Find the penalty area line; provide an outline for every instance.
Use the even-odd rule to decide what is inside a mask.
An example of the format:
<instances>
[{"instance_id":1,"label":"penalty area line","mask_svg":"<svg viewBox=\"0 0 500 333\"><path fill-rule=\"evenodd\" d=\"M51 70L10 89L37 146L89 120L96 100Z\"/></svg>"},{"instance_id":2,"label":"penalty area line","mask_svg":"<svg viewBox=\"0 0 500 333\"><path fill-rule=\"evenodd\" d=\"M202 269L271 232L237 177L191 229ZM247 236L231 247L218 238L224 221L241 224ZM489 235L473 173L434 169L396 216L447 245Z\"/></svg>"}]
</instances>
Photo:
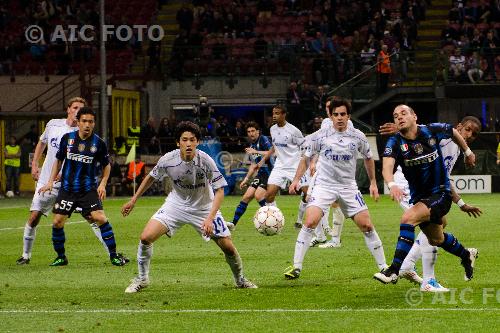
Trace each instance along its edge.
<instances>
[{"instance_id":1,"label":"penalty area line","mask_svg":"<svg viewBox=\"0 0 500 333\"><path fill-rule=\"evenodd\" d=\"M68 314L75 313L123 313L127 314L132 313L144 314L179 313L296 313L309 312L330 313L353 312L363 313L370 312L428 312L432 311L447 312L475 312L479 311L484 312L499 312L500 308L362 308L358 309L346 308L334 308L330 309L162 309L151 310L145 309L85 309L63 310L45 310L39 309L35 310L23 309L0 309L0 314L59 314L64 313Z\"/></svg>"}]
</instances>

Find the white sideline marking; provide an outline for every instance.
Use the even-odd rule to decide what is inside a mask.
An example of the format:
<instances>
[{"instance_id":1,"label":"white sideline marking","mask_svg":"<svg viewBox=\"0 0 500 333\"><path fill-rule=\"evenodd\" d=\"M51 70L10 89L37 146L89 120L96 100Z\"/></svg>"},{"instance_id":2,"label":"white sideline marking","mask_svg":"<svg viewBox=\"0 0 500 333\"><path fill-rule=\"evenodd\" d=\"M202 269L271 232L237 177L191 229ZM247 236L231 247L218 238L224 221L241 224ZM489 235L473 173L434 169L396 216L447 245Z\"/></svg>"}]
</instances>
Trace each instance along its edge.
<instances>
[{"instance_id":1,"label":"white sideline marking","mask_svg":"<svg viewBox=\"0 0 500 333\"><path fill-rule=\"evenodd\" d=\"M341 308L333 308L331 309L176 309L155 310L141 309L103 309L47 310L16 310L0 309L0 314L5 313L18 313L22 314L39 313L49 314L72 313L159 313L286 313L319 312L327 313L356 312L362 313L369 312L425 312L434 311L445 312L449 311L454 312L475 312L480 311L487 312L491 311L496 312L500 311L500 308L365 308L361 309Z\"/></svg>"},{"instance_id":2,"label":"white sideline marking","mask_svg":"<svg viewBox=\"0 0 500 333\"><path fill-rule=\"evenodd\" d=\"M18 230L24 230L25 227L23 226L21 227L1 228L0 229L0 233L1 231ZM65 225L72 224L78 224L86 222L89 223L85 220L80 220L82 221L66 222ZM46 224L48 225L43 224L45 225L38 225L37 228L40 227L52 227L52 224Z\"/></svg>"}]
</instances>

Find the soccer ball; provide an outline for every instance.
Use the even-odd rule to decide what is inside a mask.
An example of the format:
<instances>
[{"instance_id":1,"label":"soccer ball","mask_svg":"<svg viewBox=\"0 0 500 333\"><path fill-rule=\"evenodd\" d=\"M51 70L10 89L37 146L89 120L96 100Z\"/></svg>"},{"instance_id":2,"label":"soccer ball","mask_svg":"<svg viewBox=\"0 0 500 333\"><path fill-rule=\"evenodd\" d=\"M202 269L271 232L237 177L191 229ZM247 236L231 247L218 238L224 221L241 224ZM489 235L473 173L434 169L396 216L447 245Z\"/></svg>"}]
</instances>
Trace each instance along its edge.
<instances>
[{"instance_id":1,"label":"soccer ball","mask_svg":"<svg viewBox=\"0 0 500 333\"><path fill-rule=\"evenodd\" d=\"M14 197L14 195L13 191L7 191L6 193L6 197L10 198Z\"/></svg>"},{"instance_id":2,"label":"soccer ball","mask_svg":"<svg viewBox=\"0 0 500 333\"><path fill-rule=\"evenodd\" d=\"M268 236L272 236L280 233L284 227L285 221L284 217L281 211L277 207L271 206L264 206L259 209L256 213L253 220L255 227L259 233Z\"/></svg>"}]
</instances>

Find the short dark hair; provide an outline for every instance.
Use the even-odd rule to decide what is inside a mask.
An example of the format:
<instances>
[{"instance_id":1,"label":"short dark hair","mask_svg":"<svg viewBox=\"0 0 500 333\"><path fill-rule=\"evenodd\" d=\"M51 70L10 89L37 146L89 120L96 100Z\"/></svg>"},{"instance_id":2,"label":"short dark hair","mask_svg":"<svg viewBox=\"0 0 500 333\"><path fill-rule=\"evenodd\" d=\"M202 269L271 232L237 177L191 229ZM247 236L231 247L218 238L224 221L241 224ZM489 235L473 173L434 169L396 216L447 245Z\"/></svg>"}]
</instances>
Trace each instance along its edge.
<instances>
[{"instance_id":1,"label":"short dark hair","mask_svg":"<svg viewBox=\"0 0 500 333\"><path fill-rule=\"evenodd\" d=\"M282 104L278 104L274 106L273 109L277 109L281 110L281 112L286 114L287 112L286 106Z\"/></svg>"},{"instance_id":2,"label":"short dark hair","mask_svg":"<svg viewBox=\"0 0 500 333\"><path fill-rule=\"evenodd\" d=\"M254 128L257 130L260 130L260 127L258 123L254 121L249 121L245 126L245 130L248 131L248 129L253 127Z\"/></svg>"},{"instance_id":3,"label":"short dark hair","mask_svg":"<svg viewBox=\"0 0 500 333\"><path fill-rule=\"evenodd\" d=\"M464 126L469 122L473 123L477 125L479 129L480 132L482 128L482 125L480 121L477 117L473 116L466 116L460 121L460 125L461 124Z\"/></svg>"},{"instance_id":4,"label":"short dark hair","mask_svg":"<svg viewBox=\"0 0 500 333\"><path fill-rule=\"evenodd\" d=\"M94 116L94 120L96 118L96 114L94 110L92 108L88 107L84 107L80 108L76 116L76 119L79 120L81 119L79 118L83 115L89 114Z\"/></svg>"},{"instance_id":5,"label":"short dark hair","mask_svg":"<svg viewBox=\"0 0 500 333\"><path fill-rule=\"evenodd\" d=\"M201 137L201 131L199 126L194 123L190 121L182 121L176 126L175 135L176 141L179 142L181 137L184 132L189 132L193 134L197 139L199 141Z\"/></svg>"},{"instance_id":6,"label":"short dark hair","mask_svg":"<svg viewBox=\"0 0 500 333\"><path fill-rule=\"evenodd\" d=\"M345 106L347 111L347 114L351 114L352 108L351 101L347 99L340 96L333 96L329 99L330 103L328 107L329 114L331 117L331 115L336 108L343 106Z\"/></svg>"}]
</instances>

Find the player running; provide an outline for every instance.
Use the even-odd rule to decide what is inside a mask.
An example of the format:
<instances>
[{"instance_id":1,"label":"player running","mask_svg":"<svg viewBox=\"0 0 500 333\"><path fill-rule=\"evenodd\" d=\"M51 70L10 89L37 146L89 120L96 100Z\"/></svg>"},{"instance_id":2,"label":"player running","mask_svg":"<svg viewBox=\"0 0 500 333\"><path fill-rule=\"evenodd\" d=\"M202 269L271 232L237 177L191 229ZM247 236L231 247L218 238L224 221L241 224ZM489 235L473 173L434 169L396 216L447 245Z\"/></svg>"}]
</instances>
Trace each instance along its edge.
<instances>
[{"instance_id":1,"label":"player running","mask_svg":"<svg viewBox=\"0 0 500 333\"><path fill-rule=\"evenodd\" d=\"M361 131L348 127L352 105L346 100L340 98L333 101L330 105L333 127L317 131L312 142L311 149L305 154L308 159L314 154L319 154L316 173L311 183L305 222L298 235L295 250L293 266L287 268L284 274L286 279L297 279L300 275L304 258L314 233L314 229L333 202L337 201L345 215L353 219L364 236L366 245L374 257L379 269L387 267L381 241L371 221L368 209L357 186L355 178L356 165L358 153L364 155L365 165L370 181L370 196L377 200L379 196L375 176L375 166L367 139ZM290 193L294 193L300 178L306 170L306 158L302 158L293 181L289 189Z\"/></svg>"},{"instance_id":2,"label":"player running","mask_svg":"<svg viewBox=\"0 0 500 333\"><path fill-rule=\"evenodd\" d=\"M80 206L82 216L95 222L99 227L102 238L108 249L111 263L116 266L123 266L127 262L124 257L116 252L116 244L112 227L104 213L102 203L106 196L106 185L111 169L108 158L108 152L105 142L98 136L94 132L96 113L88 107L81 107L76 115L78 130L63 135L61 139L54 164L47 184L40 188L37 193L52 192L56 178L62 167L61 180L61 188L57 196L53 210L54 216L53 220L52 237L53 246L58 256L50 266L63 266L68 264L68 260L65 254L65 238L64 225L66 220L76 208ZM98 163L103 169L102 178L99 184L95 181Z\"/></svg>"},{"instance_id":3,"label":"player running","mask_svg":"<svg viewBox=\"0 0 500 333\"><path fill-rule=\"evenodd\" d=\"M232 231L246 210L250 201L251 201L254 197L261 207L266 205L266 199L265 201L267 183L272 167L269 155L263 156L273 147L268 137L260 134L260 126L255 122L251 121L246 124L246 129L247 135L250 141L250 147L244 150L249 154L250 154L251 164L245 177L240 184L240 190L247 186L248 187L235 211L232 222L227 223L228 228Z\"/></svg>"},{"instance_id":4,"label":"player running","mask_svg":"<svg viewBox=\"0 0 500 333\"><path fill-rule=\"evenodd\" d=\"M403 263L400 270L399 277L421 285L421 290L431 292L447 292L450 290L444 287L436 280L434 268L437 260L437 247L430 245L428 240L424 233L420 231L411 249ZM465 140L469 144L476 139L481 130L481 122L475 117L466 115L456 127L457 131ZM450 139L444 139L439 142L440 147L444 160L447 173L449 176L460 154L460 147ZM403 210L407 210L411 207L410 200L410 192L408 182L404 176L400 166L398 166L394 176L394 180L397 186L404 191L404 196L399 203ZM479 208L465 204L456 191L451 182L450 184L453 202L457 204L461 210L474 217L478 217L483 213ZM381 135L397 134L397 126L393 123L388 123L381 126ZM422 258L422 263L423 279L414 271L415 262Z\"/></svg>"},{"instance_id":5,"label":"player running","mask_svg":"<svg viewBox=\"0 0 500 333\"><path fill-rule=\"evenodd\" d=\"M473 166L475 162L475 155L469 148L463 137L450 124L438 123L422 126L417 126L417 117L413 109L406 105L399 105L394 109L393 116L399 132L389 138L384 151L383 166L383 176L390 190L391 198L399 202L404 198L404 193L394 180L393 170L396 163L401 166L403 174L408 181L412 206L403 213L400 224L400 233L392 263L389 267L374 275L374 278L384 283L396 283L402 264L413 245L415 237L414 232L415 226L419 225L431 245L438 246L460 258L465 271L465 279L470 280L473 276L473 269L477 254L477 249L465 249L453 235L442 231L446 221L444 217L449 211L452 200L452 194L448 175L439 142L444 139L452 139L460 148L464 152L466 164Z\"/></svg>"},{"instance_id":6,"label":"player running","mask_svg":"<svg viewBox=\"0 0 500 333\"><path fill-rule=\"evenodd\" d=\"M244 277L241 258L231 239L229 230L219 210L224 197L224 188L227 184L212 158L207 154L197 149L201 134L199 127L190 121L183 121L176 126L176 138L179 149L170 152L161 157L157 164L142 182L134 196L121 209L123 216L129 216L140 196L151 186L154 181L166 177L170 178L172 185L172 190L161 207L150 219L143 230L140 239L137 256L139 274L125 290L125 293L135 293L150 285L149 274L150 263L153 251L153 243L164 234L171 238L183 225L191 225L207 241L213 239L223 252L232 271L237 288L257 288L257 286Z\"/></svg>"},{"instance_id":7,"label":"player running","mask_svg":"<svg viewBox=\"0 0 500 333\"><path fill-rule=\"evenodd\" d=\"M49 121L37 144L33 158L31 171L33 179L37 181L35 190L30 209L30 215L24 229L23 242L23 252L21 257L15 262L19 265L29 264L31 260L32 251L36 235L36 228L39 223L42 216L47 216L50 211L53 207L61 184L57 176L51 193L46 193L42 196L38 192L40 188L47 184L49 179L52 167L56 159L56 154L58 150L61 139L64 134L78 130L76 116L80 108L86 106L86 101L80 97L74 97L69 100L67 106L67 118L63 119L53 119ZM89 221L96 236L107 249L101 237L101 233L98 226L94 222ZM46 146L47 152L41 171L39 168L39 161Z\"/></svg>"}]
</instances>

